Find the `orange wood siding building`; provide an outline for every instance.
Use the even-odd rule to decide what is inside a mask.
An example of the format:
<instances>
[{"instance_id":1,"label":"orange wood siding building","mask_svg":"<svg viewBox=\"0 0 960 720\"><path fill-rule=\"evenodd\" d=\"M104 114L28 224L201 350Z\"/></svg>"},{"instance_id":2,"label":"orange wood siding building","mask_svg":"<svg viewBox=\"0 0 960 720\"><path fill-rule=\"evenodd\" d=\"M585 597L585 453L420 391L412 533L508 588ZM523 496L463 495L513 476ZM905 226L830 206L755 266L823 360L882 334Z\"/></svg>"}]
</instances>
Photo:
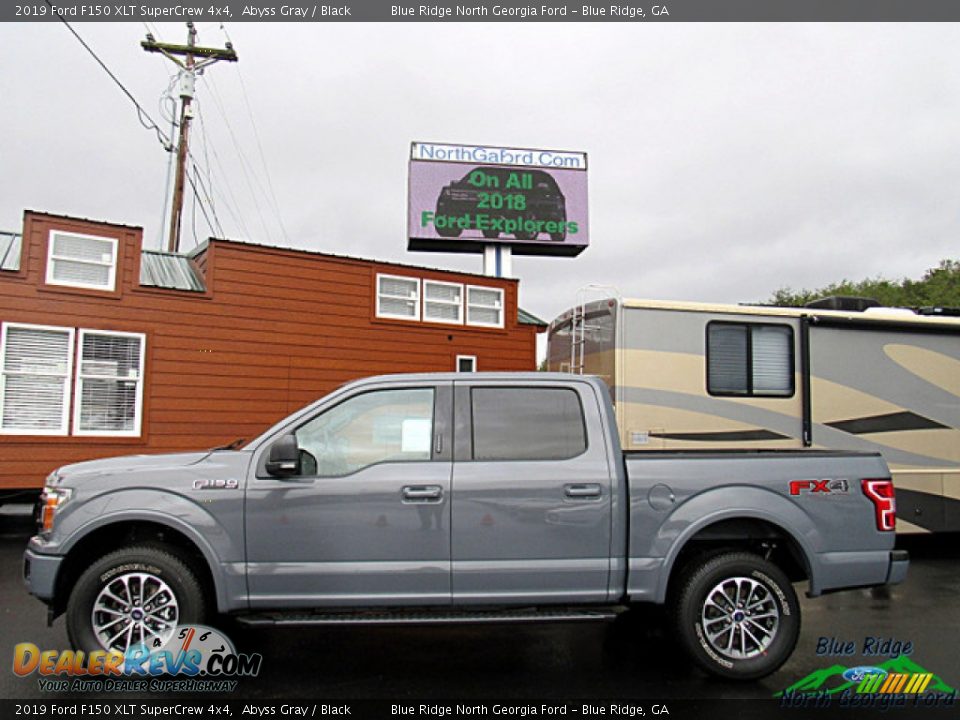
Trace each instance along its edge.
<instances>
[{"instance_id":1,"label":"orange wood siding building","mask_svg":"<svg viewBox=\"0 0 960 720\"><path fill-rule=\"evenodd\" d=\"M141 251L143 229L27 211L24 219L19 262L7 260L0 271L0 461L0 489L37 488L49 472L63 464L112 455L201 449L256 436L278 420L347 381L374 374L456 370L459 359L483 372L536 369L536 335L544 325L517 309L518 282L512 280L213 239L188 257Z\"/></svg>"}]
</instances>

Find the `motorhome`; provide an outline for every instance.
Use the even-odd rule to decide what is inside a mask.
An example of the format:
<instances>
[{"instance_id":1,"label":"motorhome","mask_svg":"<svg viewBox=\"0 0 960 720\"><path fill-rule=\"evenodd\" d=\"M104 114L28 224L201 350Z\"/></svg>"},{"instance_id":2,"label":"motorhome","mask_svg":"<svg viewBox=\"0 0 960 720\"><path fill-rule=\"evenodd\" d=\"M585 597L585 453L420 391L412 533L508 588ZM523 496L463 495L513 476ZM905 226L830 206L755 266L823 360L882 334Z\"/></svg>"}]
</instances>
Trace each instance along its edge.
<instances>
[{"instance_id":1,"label":"motorhome","mask_svg":"<svg viewBox=\"0 0 960 720\"><path fill-rule=\"evenodd\" d=\"M632 300L614 297L579 303L552 322L548 336L548 369L601 376L610 388L625 451L717 451L751 449L828 449L881 451L893 471L897 492L899 532L960 531L960 319L941 308L913 310L873 307L839 301L825 305L848 309L794 308Z\"/></svg>"}]
</instances>

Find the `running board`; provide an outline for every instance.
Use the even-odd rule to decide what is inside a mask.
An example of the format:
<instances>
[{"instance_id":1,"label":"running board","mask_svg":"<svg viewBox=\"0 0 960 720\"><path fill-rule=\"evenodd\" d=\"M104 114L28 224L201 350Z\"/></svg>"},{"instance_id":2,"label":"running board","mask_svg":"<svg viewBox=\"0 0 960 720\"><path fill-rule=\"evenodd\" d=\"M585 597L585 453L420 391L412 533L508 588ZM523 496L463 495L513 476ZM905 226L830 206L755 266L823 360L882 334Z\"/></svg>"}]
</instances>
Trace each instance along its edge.
<instances>
[{"instance_id":1,"label":"running board","mask_svg":"<svg viewBox=\"0 0 960 720\"><path fill-rule=\"evenodd\" d=\"M430 625L501 623L608 621L615 619L618 613L612 609L583 609L558 608L552 609L494 610L445 611L439 610L344 611L307 613L301 612L269 612L240 616L235 619L246 626L335 626L358 625L400 625L407 624Z\"/></svg>"}]
</instances>

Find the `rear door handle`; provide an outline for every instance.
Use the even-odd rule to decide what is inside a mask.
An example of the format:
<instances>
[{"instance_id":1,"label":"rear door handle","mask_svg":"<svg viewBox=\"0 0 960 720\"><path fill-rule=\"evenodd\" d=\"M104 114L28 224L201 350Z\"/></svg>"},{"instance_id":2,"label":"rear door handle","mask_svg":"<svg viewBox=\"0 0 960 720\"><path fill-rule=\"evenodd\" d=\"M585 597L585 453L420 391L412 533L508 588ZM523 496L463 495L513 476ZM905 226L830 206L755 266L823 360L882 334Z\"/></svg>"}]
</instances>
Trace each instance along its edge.
<instances>
[{"instance_id":1,"label":"rear door handle","mask_svg":"<svg viewBox=\"0 0 960 720\"><path fill-rule=\"evenodd\" d=\"M600 498L602 493L600 484L589 483L591 484L569 484L564 486L564 490L566 497L573 499L595 499Z\"/></svg>"},{"instance_id":2,"label":"rear door handle","mask_svg":"<svg viewBox=\"0 0 960 720\"><path fill-rule=\"evenodd\" d=\"M405 486L402 491L404 502L428 502L437 501L442 498L442 487L435 485L427 485L423 486Z\"/></svg>"}]
</instances>

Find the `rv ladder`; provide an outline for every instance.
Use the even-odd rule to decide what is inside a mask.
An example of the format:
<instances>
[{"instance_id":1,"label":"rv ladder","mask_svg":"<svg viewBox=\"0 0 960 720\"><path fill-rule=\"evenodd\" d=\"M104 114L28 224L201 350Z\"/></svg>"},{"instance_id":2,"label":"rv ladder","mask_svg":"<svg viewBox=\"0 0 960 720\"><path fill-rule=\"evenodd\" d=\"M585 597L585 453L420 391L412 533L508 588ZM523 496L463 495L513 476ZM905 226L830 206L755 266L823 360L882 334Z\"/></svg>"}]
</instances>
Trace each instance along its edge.
<instances>
[{"instance_id":1,"label":"rv ladder","mask_svg":"<svg viewBox=\"0 0 960 720\"><path fill-rule=\"evenodd\" d=\"M591 284L583 287L578 290L576 303L572 311L571 324L571 349L570 372L576 374L584 374L587 337L587 331L597 331L601 329L598 325L591 326L587 325L587 316L588 296L592 294L596 300L597 296L608 299L615 299L618 303L622 302L622 297L618 289L613 286Z\"/></svg>"},{"instance_id":2,"label":"rv ladder","mask_svg":"<svg viewBox=\"0 0 960 720\"><path fill-rule=\"evenodd\" d=\"M585 318L586 314L586 303L584 302L574 307L571 322L571 353L570 372L577 374L583 374L585 359L585 350L586 340L585 336L586 328Z\"/></svg>"}]
</instances>

